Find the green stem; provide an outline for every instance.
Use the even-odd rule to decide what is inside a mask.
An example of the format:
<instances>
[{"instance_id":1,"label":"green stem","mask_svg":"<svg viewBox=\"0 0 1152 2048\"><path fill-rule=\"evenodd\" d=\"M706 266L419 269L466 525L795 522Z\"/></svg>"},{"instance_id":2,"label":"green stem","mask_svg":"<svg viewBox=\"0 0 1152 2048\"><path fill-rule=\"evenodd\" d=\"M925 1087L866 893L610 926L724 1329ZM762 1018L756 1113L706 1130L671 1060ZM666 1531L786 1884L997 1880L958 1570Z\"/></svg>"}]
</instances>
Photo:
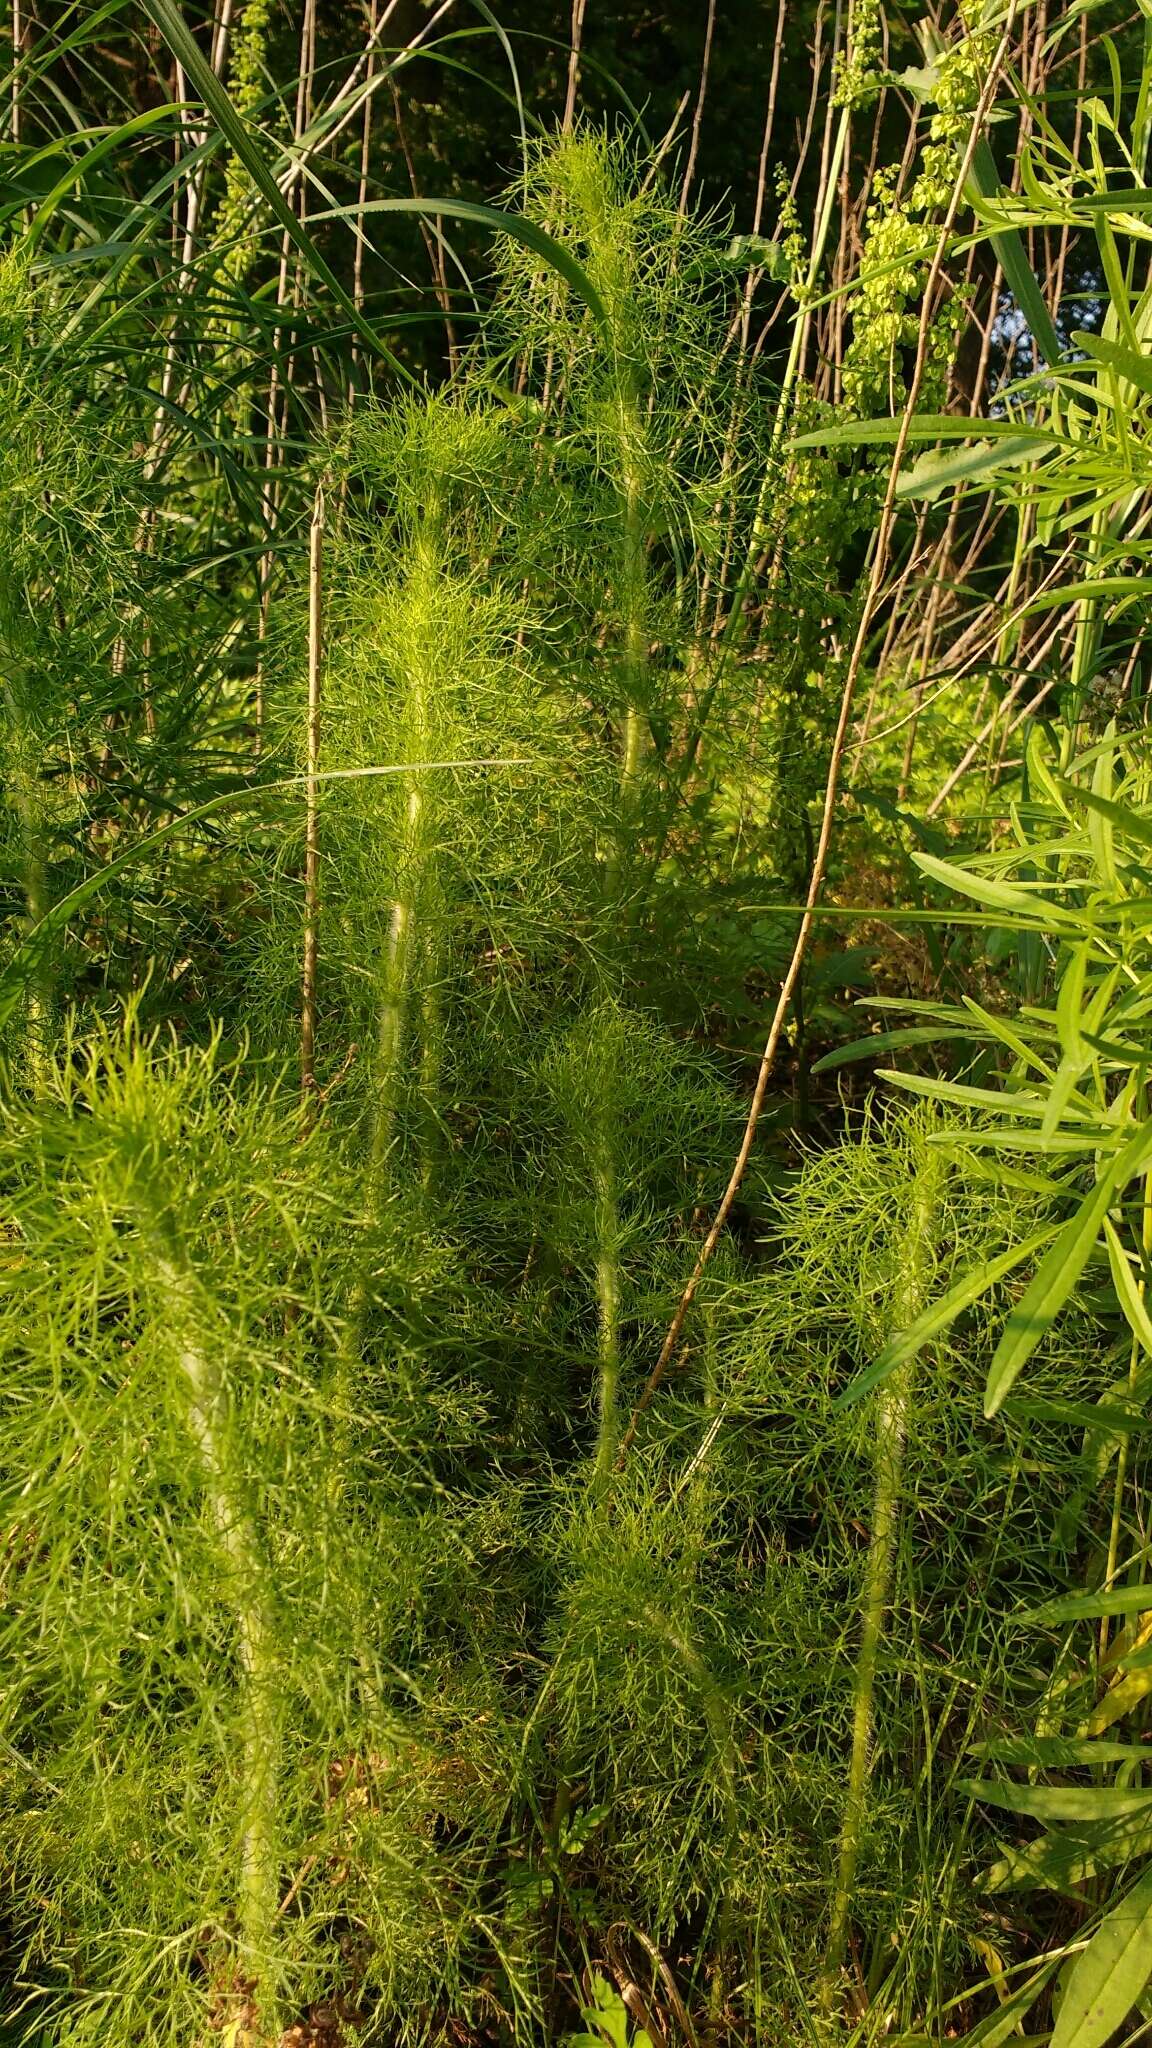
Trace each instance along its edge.
<instances>
[{"instance_id":1,"label":"green stem","mask_svg":"<svg viewBox=\"0 0 1152 2048\"><path fill-rule=\"evenodd\" d=\"M435 916L429 908L425 910L420 976L420 1107L419 1132L421 1181L426 1198L433 1194L441 1150L441 1129L438 1106L441 1097L444 1036L444 1006L439 977L440 963L435 934Z\"/></svg>"},{"instance_id":2,"label":"green stem","mask_svg":"<svg viewBox=\"0 0 1152 2048\"><path fill-rule=\"evenodd\" d=\"M1096 595L1078 599L1076 607L1076 623L1069 682L1069 703L1061 741L1060 770L1066 774L1075 750L1077 732L1083 713L1090 685L1096 672L1100 640L1101 601ZM1087 554L1087 574L1090 579L1097 571L1108 524L1107 510L1098 506L1091 517Z\"/></svg>"},{"instance_id":3,"label":"green stem","mask_svg":"<svg viewBox=\"0 0 1152 2048\"><path fill-rule=\"evenodd\" d=\"M889 1605L901 1515L902 1474L911 1388L911 1365L894 1372L877 1397L875 1417L876 1459L871 1527L862 1598L860 1639L854 1681L852 1745L841 1827L838 1865L820 1988L823 2010L832 2013L844 1959L867 1809L878 1663ZM925 1148L913 1186L911 1219L906 1240L899 1250L903 1271L893 1299L893 1328L907 1328L922 1308L930 1276L939 1157Z\"/></svg>"},{"instance_id":4,"label":"green stem","mask_svg":"<svg viewBox=\"0 0 1152 2048\"><path fill-rule=\"evenodd\" d=\"M411 991L411 970L417 931L418 871L426 798L420 775L412 774L407 798L402 846L400 885L392 906L383 966L373 1082L373 1100L369 1164L369 1181L373 1206L378 1207L394 1130Z\"/></svg>"},{"instance_id":5,"label":"green stem","mask_svg":"<svg viewBox=\"0 0 1152 2048\"><path fill-rule=\"evenodd\" d=\"M243 1461L233 1440L226 1383L219 1361L204 1342L205 1316L198 1314L194 1279L178 1258L169 1254L156 1259L155 1276L171 1338L173 1357L188 1394L187 1419L199 1459L207 1506L223 1558L225 1582L233 1611L240 1696L242 1816L238 1909L243 1968L261 1990L263 2025L274 2037L278 2031L273 1960L281 1862L278 1825L278 1795L281 1745L277 1645L266 1563L243 1477Z\"/></svg>"},{"instance_id":6,"label":"green stem","mask_svg":"<svg viewBox=\"0 0 1152 2048\"><path fill-rule=\"evenodd\" d=\"M643 764L648 742L647 686L649 627L649 599L643 495L638 450L642 432L638 399L632 380L628 379L617 397L618 492L621 524L620 583L618 594L622 645L623 714L620 728L619 815L606 878L606 899L615 904L621 892L625 857L632 847Z\"/></svg>"},{"instance_id":7,"label":"green stem","mask_svg":"<svg viewBox=\"0 0 1152 2048\"><path fill-rule=\"evenodd\" d=\"M415 961L428 951L429 942L423 931L423 913L435 882L433 853L429 845L430 796L428 771L414 766L408 774L404 813L396 850L396 881L381 965L366 1169L367 1204L372 1221L380 1219L388 1193L390 1165L407 1045ZM349 1440L350 1411L356 1367L363 1352L370 1293L367 1267L358 1273L352 1290L347 1328L336 1359L335 1400L338 1455L334 1467L334 1489L343 1488ZM407 753L413 763L427 760L430 742L430 710L436 695L435 661L417 644L408 668ZM433 599L441 566L433 513L428 516L434 532L417 537L409 583L414 615L419 618Z\"/></svg>"},{"instance_id":8,"label":"green stem","mask_svg":"<svg viewBox=\"0 0 1152 2048\"><path fill-rule=\"evenodd\" d=\"M50 909L47 830L39 768L41 749L29 706L26 680L21 671L13 669L3 691L9 731L9 786L19 830L21 853L21 876L28 930L36 929ZM42 1094L53 993L52 967L47 948L41 946L36 952L28 989L26 1055L28 1078L34 1095Z\"/></svg>"},{"instance_id":9,"label":"green stem","mask_svg":"<svg viewBox=\"0 0 1152 2048\"><path fill-rule=\"evenodd\" d=\"M598 1421L593 1487L599 1492L608 1487L618 1451L619 1435L620 1317L619 1219L614 1151L610 1135L607 1105L600 1103L592 1160L595 1202L596 1284L598 1312Z\"/></svg>"}]
</instances>

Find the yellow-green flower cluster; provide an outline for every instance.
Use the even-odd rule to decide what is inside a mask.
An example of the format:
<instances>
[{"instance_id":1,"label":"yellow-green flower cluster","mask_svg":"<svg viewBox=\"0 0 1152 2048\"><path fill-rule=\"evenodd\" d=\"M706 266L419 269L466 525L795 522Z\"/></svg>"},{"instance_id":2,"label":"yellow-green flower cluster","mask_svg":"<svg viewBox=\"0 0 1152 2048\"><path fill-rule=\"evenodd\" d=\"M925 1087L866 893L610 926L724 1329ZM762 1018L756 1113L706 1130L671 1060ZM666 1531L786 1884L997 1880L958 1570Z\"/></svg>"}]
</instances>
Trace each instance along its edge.
<instances>
[{"instance_id":1,"label":"yellow-green flower cluster","mask_svg":"<svg viewBox=\"0 0 1152 2048\"><path fill-rule=\"evenodd\" d=\"M268 40L274 0L248 0L234 34L229 75L229 91L235 107L245 122L255 118L263 94ZM224 251L224 270L237 281L245 275L255 254L257 239L253 225L254 189L250 175L234 153L228 160L225 187L216 226L216 242Z\"/></svg>"},{"instance_id":2,"label":"yellow-green flower cluster","mask_svg":"<svg viewBox=\"0 0 1152 2048\"><path fill-rule=\"evenodd\" d=\"M847 56L838 68L834 94L834 104L854 111L866 107L876 98L882 85L883 23L881 0L858 0L852 12Z\"/></svg>"}]
</instances>

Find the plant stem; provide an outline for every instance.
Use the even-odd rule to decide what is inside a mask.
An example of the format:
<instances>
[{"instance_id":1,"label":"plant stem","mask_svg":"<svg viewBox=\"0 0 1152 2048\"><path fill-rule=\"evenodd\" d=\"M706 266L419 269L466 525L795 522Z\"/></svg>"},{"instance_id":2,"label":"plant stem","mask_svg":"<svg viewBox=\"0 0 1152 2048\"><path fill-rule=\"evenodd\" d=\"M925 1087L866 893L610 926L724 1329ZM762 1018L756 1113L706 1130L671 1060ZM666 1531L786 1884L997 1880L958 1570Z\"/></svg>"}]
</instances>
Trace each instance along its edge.
<instances>
[{"instance_id":1,"label":"plant stem","mask_svg":"<svg viewBox=\"0 0 1152 2048\"><path fill-rule=\"evenodd\" d=\"M279 1892L278 1790L280 1758L276 1633L269 1594L267 1568L243 1477L243 1461L233 1440L226 1383L219 1360L205 1341L207 1315L199 1312L194 1278L177 1255L167 1251L156 1259L154 1270L175 1364L188 1392L188 1422L199 1459L208 1510L222 1552L235 1629L240 1698L243 1823L238 1886L238 1912L243 1970L262 1990L261 2016L267 2032L276 2036L275 1987L269 1984Z\"/></svg>"},{"instance_id":2,"label":"plant stem","mask_svg":"<svg viewBox=\"0 0 1152 2048\"><path fill-rule=\"evenodd\" d=\"M617 429L617 488L620 516L620 583L618 595L622 643L623 716L620 730L619 781L620 809L607 871L605 894L607 902L615 905L621 893L626 852L632 848L643 761L647 745L648 575L639 443L642 432L634 378L625 370L616 405Z\"/></svg>"},{"instance_id":3,"label":"plant stem","mask_svg":"<svg viewBox=\"0 0 1152 2048\"><path fill-rule=\"evenodd\" d=\"M870 1769L877 1667L890 1597L896 1546L899 1534L902 1475L911 1385L911 1365L894 1372L877 1396L875 1413L876 1459L871 1529L862 1598L861 1631L854 1683L852 1747L840 1836L838 1867L820 1987L822 2008L831 2013L843 1964L865 1820ZM923 1146L914 1182L907 1237L897 1253L903 1265L893 1301L893 1329L907 1328L922 1308L931 1278L939 1157Z\"/></svg>"},{"instance_id":4,"label":"plant stem","mask_svg":"<svg viewBox=\"0 0 1152 2048\"><path fill-rule=\"evenodd\" d=\"M598 1310L598 1421L593 1487L599 1493L609 1485L617 1453L619 1437L620 1321L619 1220L614 1149L610 1138L608 1104L602 1099L597 1106L598 1111L592 1158L595 1209L596 1283Z\"/></svg>"},{"instance_id":5,"label":"plant stem","mask_svg":"<svg viewBox=\"0 0 1152 2048\"><path fill-rule=\"evenodd\" d=\"M301 1030L301 1088L307 1103L316 1089L314 1065L317 977L317 937L319 910L318 782L321 728L321 678L323 651L322 586L325 515L325 492L323 479L316 488L310 532L309 579L308 677L305 888L305 909Z\"/></svg>"},{"instance_id":6,"label":"plant stem","mask_svg":"<svg viewBox=\"0 0 1152 2048\"><path fill-rule=\"evenodd\" d=\"M39 766L42 751L29 705L28 682L22 670L11 665L4 695L9 731L10 788L19 828L21 876L28 930L32 932L43 921L50 907L46 826ZM26 1003L26 1075L34 1096L43 1092L49 1023L52 1009L52 972L48 949L41 945L33 962Z\"/></svg>"}]
</instances>

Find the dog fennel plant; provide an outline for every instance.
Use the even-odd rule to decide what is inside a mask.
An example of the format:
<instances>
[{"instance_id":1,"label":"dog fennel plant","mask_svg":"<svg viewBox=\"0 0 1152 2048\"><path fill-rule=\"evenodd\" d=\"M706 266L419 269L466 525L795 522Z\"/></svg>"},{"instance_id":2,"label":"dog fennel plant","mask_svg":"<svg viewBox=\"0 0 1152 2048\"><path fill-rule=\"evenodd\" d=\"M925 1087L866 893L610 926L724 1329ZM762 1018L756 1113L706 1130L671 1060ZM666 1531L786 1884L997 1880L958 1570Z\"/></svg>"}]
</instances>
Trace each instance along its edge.
<instances>
[{"instance_id":1,"label":"dog fennel plant","mask_svg":"<svg viewBox=\"0 0 1152 2048\"><path fill-rule=\"evenodd\" d=\"M243 858L141 863L113 907L77 920L98 998L29 1069L18 1032L3 1100L5 1649L19 1678L4 1706L3 1816L22 1983L62 2048L76 2042L163 2045L441 2042L460 2030L533 2044L577 2024L571 1986L611 1937L672 1958L691 2008L767 2042L810 2038L845 1948L876 2039L948 2006L988 1931L956 1780L968 1744L1021 1710L1004 1615L1051 1581L1051 1541L1069 1470L1046 1423L1026 1490L977 1401L1000 1310L994 1297L866 1407L839 1398L935 1283L1036 1235L1033 1194L960 1162L939 1185L927 1125L878 1115L803 1161L779 1200L750 1176L747 1213L709 1270L686 1351L619 1468L620 1432L694 1261L700 1219L729 1163L740 1098L727 1036L788 922L740 927L750 876L789 903L778 820L801 848L811 765L758 754L756 734L820 667L830 581L855 530L842 483L807 465L780 487L779 530L760 531L775 423L756 372L726 364L733 274L721 245L623 145L581 130L531 154L523 203L590 273L606 317L598 322L518 245L500 248L496 307L446 392L358 406L319 453L330 484L317 813L315 1075L308 1116L297 1108L301 835L282 823L299 783L253 810ZM226 707L252 706L258 644L261 775L298 777L305 692L288 592L256 642L249 564L195 587L211 617L248 620L197 672L213 746L228 728L205 674L227 673ZM196 794L171 606L140 641L102 626L106 668L164 741L109 782L134 826ZM232 513L183 448L170 469L213 564ZM1083 1389L1089 1321L1048 1334L1037 1369ZM90 722L62 693L56 728L123 744L104 696ZM746 606L745 567L770 542L782 572ZM145 575L135 501L116 538ZM797 535L820 533L819 575L790 557ZM786 703L789 746L823 729ZM136 981L129 1020L99 1025Z\"/></svg>"},{"instance_id":2,"label":"dog fennel plant","mask_svg":"<svg viewBox=\"0 0 1152 2048\"><path fill-rule=\"evenodd\" d=\"M25 1971L51 2009L69 1977L84 1994L63 1999L54 2032L62 2043L122 2037L187 2043L213 2019L271 2039L315 2001L383 1995L402 2006L448 1964L460 1937L450 1896L433 1877L435 1854L418 1810L445 1797L433 1760L390 1704L404 1697L394 1673L415 1648L416 1588L448 1561L395 1471L411 1467L432 1424L395 1403L390 1426L377 1402L375 1429L391 1439L392 1473L375 1485L329 1396L343 1341L331 1304L350 1299L365 1220L332 1204L333 1156L280 1096L246 1085L211 1049L187 1055L142 1040L130 1025L122 1038L66 1047L66 1061L48 1066L41 1106L4 1112L4 1183L10 1234L4 1308L6 1472L24 1475L11 1501L4 1630L14 1682L5 1701L6 1735L19 1737L20 1771L8 1794L7 1838L15 1872L45 1902L29 1928ZM336 1935L336 1923L373 1928L370 1944ZM328 1483L334 1457L353 1465L338 1493Z\"/></svg>"},{"instance_id":3,"label":"dog fennel plant","mask_svg":"<svg viewBox=\"0 0 1152 2048\"><path fill-rule=\"evenodd\" d=\"M895 1370L873 1398L875 1410L876 1468L860 1617L860 1638L854 1678L852 1736L835 1887L830 1912L822 1994L825 2012L832 2010L845 1951L866 1816L867 1789L872 1750L875 1688L898 1548L905 1439L912 1405L909 1364ZM896 1331L904 1330L922 1311L934 1277L940 1186L945 1164L940 1149L930 1143L930 1132L909 1127L905 1140L909 1171L904 1203L906 1216L897 1272L893 1273L885 1323L876 1324L877 1349Z\"/></svg>"}]
</instances>

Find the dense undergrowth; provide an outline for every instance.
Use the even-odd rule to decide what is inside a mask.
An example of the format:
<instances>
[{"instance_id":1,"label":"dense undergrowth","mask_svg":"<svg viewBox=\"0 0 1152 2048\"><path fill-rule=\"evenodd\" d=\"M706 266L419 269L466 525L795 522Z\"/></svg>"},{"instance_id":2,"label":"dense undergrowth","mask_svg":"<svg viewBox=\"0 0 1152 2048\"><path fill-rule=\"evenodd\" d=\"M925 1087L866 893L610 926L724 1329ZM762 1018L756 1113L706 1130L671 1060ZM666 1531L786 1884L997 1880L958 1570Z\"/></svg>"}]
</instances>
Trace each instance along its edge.
<instances>
[{"instance_id":1,"label":"dense undergrowth","mask_svg":"<svg viewBox=\"0 0 1152 2048\"><path fill-rule=\"evenodd\" d=\"M707 81L679 138L577 106L582 8L574 14L568 109L525 106L513 37L415 12L406 42L374 7L351 60L345 24L306 7L300 48L259 0L207 20L160 0L45 22L14 11L0 286L0 744L3 748L0 1167L3 2016L25 2048L346 2048L374 2044L1008 2043L1104 2048L1152 2030L1152 1791L1144 1778L1152 1661L1143 1457L1152 1369L1148 951L1152 809L1146 713L1151 35L1110 8L963 12L920 33L862 0L813 55L825 144L814 193L805 143L770 200L771 97L753 227L690 203ZM520 169L501 194L396 191L388 148L415 174L403 82L418 61L492 96ZM808 24L780 10L784 53L803 55Z\"/></svg>"}]
</instances>

